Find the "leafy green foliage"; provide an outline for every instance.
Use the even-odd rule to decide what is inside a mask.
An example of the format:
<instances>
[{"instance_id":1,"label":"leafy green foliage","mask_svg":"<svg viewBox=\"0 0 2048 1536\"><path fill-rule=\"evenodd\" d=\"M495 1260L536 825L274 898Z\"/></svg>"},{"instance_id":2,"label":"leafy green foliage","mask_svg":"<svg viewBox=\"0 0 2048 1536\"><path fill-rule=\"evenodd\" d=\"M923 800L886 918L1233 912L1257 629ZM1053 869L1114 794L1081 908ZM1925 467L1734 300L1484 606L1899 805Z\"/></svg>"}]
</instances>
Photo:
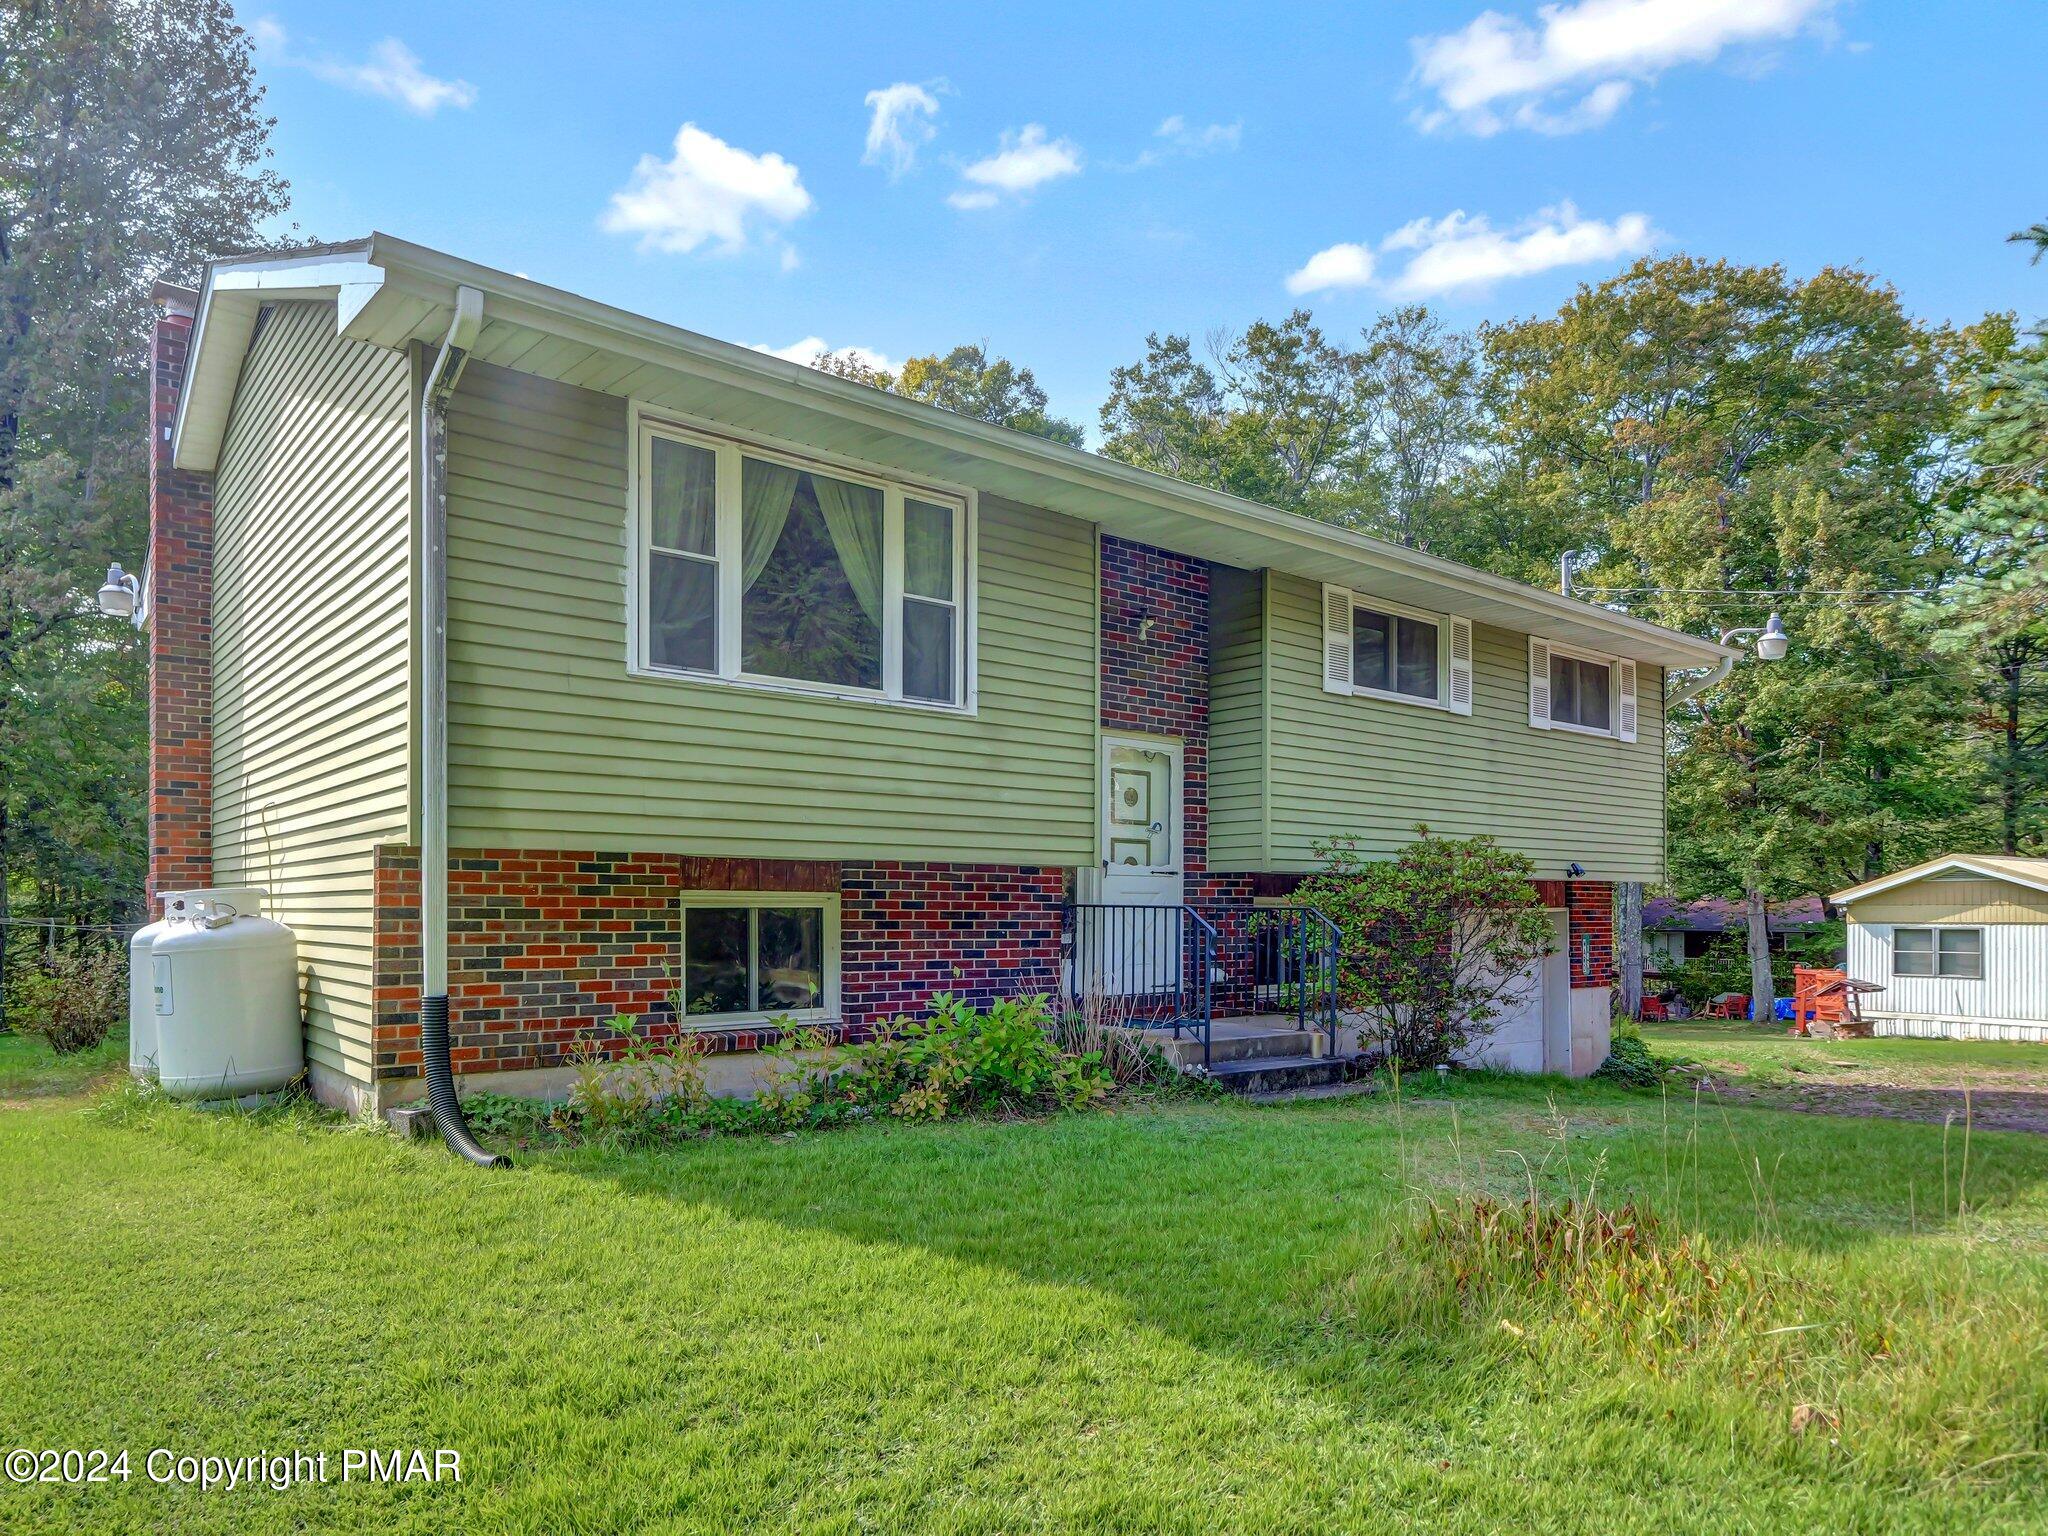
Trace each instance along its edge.
<instances>
[{"instance_id":1,"label":"leafy green foliage","mask_svg":"<svg viewBox=\"0 0 2048 1536\"><path fill-rule=\"evenodd\" d=\"M1044 996L999 1001L983 1011L948 994L936 995L925 1018L900 1020L877 1040L850 1049L848 1070L834 1083L854 1103L906 1118L938 1119L962 1113L1083 1107L1105 1098L1112 1083L1097 1053L1064 1056L1056 1045Z\"/></svg>"},{"instance_id":2,"label":"leafy green foliage","mask_svg":"<svg viewBox=\"0 0 2048 1536\"><path fill-rule=\"evenodd\" d=\"M119 922L142 881L138 827L143 730L141 650L127 625L98 616L92 596L111 557L139 567L145 528L147 343L152 279L192 274L205 256L257 245L259 228L286 205L286 186L265 166L271 122L261 114L248 41L225 0L73 0L0 6L0 377L0 920L18 898L42 918L68 924ZM25 959L23 948L0 945L0 993L9 958Z\"/></svg>"},{"instance_id":3,"label":"leafy green foliage","mask_svg":"<svg viewBox=\"0 0 2048 1536\"><path fill-rule=\"evenodd\" d=\"M1658 1087L1675 1064L1657 1058L1631 1020L1617 1020L1614 1026L1608 1056L1593 1073L1595 1077L1633 1087Z\"/></svg>"},{"instance_id":4,"label":"leafy green foliage","mask_svg":"<svg viewBox=\"0 0 2048 1536\"><path fill-rule=\"evenodd\" d=\"M464 1099L474 1129L529 1145L569 1140L636 1146L717 1134L750 1134L824 1128L880 1114L922 1121L977 1114L1079 1109L1104 1101L1118 1085L1099 1049L1062 1049L1062 1041L1082 1038L1056 1029L1043 996L999 1001L985 1010L941 993L923 1018L899 1018L873 1041L829 1051L825 1032L784 1019L769 1021L777 1041L761 1053L765 1067L752 1098L714 1098L705 1089L701 1042L687 1031L651 1034L622 1014L571 1051L575 1079L567 1103L549 1106L488 1095Z\"/></svg>"},{"instance_id":5,"label":"leafy green foliage","mask_svg":"<svg viewBox=\"0 0 2048 1536\"><path fill-rule=\"evenodd\" d=\"M1526 969L1545 954L1552 940L1551 923L1534 890L1532 862L1486 836L1464 839L1438 838L1419 826L1419 836L1390 861L1360 857L1354 837L1325 840L1315 847L1324 867L1300 883L1296 896L1329 916L1343 934L1338 986L1342 1006L1365 1014L1378 1049L1406 1070L1451 1062L1489 1039L1504 1011L1520 999Z\"/></svg>"},{"instance_id":6,"label":"leafy green foliage","mask_svg":"<svg viewBox=\"0 0 2048 1536\"><path fill-rule=\"evenodd\" d=\"M95 1050L125 1017L127 1006L126 952L114 946L92 946L56 952L39 968L18 978L9 1002L8 1025L18 1032L42 1039L59 1056Z\"/></svg>"},{"instance_id":7,"label":"leafy green foliage","mask_svg":"<svg viewBox=\"0 0 2048 1536\"><path fill-rule=\"evenodd\" d=\"M964 415L1076 447L1085 446L1085 432L1079 424L1050 414L1048 397L1029 368L1021 368L1005 357L991 356L986 342L956 346L946 353L912 357L894 374L870 365L852 353L823 353L811 365L826 372Z\"/></svg>"}]
</instances>

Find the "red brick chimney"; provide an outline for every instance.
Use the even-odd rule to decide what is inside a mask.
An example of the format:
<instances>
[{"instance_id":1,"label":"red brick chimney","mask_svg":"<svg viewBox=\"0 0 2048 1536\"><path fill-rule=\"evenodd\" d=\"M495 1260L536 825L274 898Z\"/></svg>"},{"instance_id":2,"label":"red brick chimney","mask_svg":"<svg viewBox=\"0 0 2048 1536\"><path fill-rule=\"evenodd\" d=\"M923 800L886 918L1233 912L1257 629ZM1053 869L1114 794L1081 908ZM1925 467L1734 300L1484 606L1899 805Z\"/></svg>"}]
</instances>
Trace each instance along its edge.
<instances>
[{"instance_id":1,"label":"red brick chimney","mask_svg":"<svg viewBox=\"0 0 2048 1536\"><path fill-rule=\"evenodd\" d=\"M212 476L172 468L171 436L184 379L197 295L186 289L159 282L153 295L159 307L150 349L150 413L149 539L146 572L150 748L148 770L148 896L152 909L160 892L211 885L211 606L213 494Z\"/></svg>"}]
</instances>

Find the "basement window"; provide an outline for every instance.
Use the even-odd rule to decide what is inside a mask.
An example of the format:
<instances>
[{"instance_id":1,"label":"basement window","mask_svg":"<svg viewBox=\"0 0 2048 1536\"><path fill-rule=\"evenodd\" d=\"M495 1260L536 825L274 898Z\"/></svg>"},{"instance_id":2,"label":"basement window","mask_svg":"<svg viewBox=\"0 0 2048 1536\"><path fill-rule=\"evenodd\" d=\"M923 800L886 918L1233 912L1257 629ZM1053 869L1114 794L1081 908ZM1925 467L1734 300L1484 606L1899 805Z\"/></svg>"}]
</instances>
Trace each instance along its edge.
<instances>
[{"instance_id":1,"label":"basement window","mask_svg":"<svg viewBox=\"0 0 2048 1536\"><path fill-rule=\"evenodd\" d=\"M683 1026L764 1020L786 1016L800 1022L835 1017L838 1010L839 900L835 894L703 892L685 894L681 906L682 949L681 1004Z\"/></svg>"},{"instance_id":2,"label":"basement window","mask_svg":"<svg viewBox=\"0 0 2048 1536\"><path fill-rule=\"evenodd\" d=\"M634 670L926 707L970 707L972 498L648 420L636 425Z\"/></svg>"}]
</instances>

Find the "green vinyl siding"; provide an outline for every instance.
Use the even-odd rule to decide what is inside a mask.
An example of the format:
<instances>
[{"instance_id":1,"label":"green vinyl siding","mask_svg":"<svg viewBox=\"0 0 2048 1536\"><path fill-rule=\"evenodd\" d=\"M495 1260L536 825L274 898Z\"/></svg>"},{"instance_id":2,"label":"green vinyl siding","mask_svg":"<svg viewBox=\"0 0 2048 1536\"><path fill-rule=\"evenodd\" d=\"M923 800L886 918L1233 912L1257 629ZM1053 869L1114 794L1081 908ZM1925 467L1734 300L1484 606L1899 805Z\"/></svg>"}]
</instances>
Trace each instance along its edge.
<instances>
[{"instance_id":1,"label":"green vinyl siding","mask_svg":"<svg viewBox=\"0 0 2048 1536\"><path fill-rule=\"evenodd\" d=\"M450 820L454 845L618 849L743 857L868 858L1077 866L1093 859L1096 686L1094 533L1086 523L984 496L979 504L977 712L967 714L807 696L725 683L633 675L627 661L627 401L503 369L472 364L449 406Z\"/></svg>"},{"instance_id":2,"label":"green vinyl siding","mask_svg":"<svg viewBox=\"0 0 2048 1536\"><path fill-rule=\"evenodd\" d=\"M1489 833L1536 861L1539 875L1556 879L1575 861L1594 879L1658 881L1663 869L1664 738L1661 671L1652 665L1638 668L1638 739L1633 743L1528 725L1526 635L1474 625L1474 713L1469 717L1392 701L1327 693L1322 686L1320 585L1304 579L1271 572L1267 578L1265 664L1269 672L1265 867L1295 871L1314 867L1316 838L1354 833L1368 855L1390 855L1413 838L1418 822L1450 836ZM1230 816L1229 847L1248 837L1249 815L1239 808Z\"/></svg>"},{"instance_id":3,"label":"green vinyl siding","mask_svg":"<svg viewBox=\"0 0 2048 1536\"><path fill-rule=\"evenodd\" d=\"M216 472L213 580L213 871L216 885L264 885L273 893L270 914L295 930L305 988L309 1057L323 1067L366 1082L371 1076L372 849L377 842L405 840L408 814L409 686L410 367L405 355L339 338L332 303L294 303L273 309L257 334L243 371Z\"/></svg>"},{"instance_id":4,"label":"green vinyl siding","mask_svg":"<svg viewBox=\"0 0 2048 1536\"><path fill-rule=\"evenodd\" d=\"M1211 572L1210 645L1210 723L1208 769L1208 865L1217 870L1262 868L1266 838L1264 786L1266 719L1262 574L1218 565Z\"/></svg>"}]
</instances>

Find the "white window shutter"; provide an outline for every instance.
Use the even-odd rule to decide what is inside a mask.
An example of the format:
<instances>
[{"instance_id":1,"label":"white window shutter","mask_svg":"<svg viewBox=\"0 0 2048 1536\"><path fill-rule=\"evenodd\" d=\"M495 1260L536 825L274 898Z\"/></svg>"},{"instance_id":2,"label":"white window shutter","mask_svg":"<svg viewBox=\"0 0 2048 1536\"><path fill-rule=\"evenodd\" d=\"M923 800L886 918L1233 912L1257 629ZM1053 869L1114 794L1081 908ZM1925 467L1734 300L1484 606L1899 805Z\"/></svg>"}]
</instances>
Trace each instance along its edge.
<instances>
[{"instance_id":1,"label":"white window shutter","mask_svg":"<svg viewBox=\"0 0 2048 1536\"><path fill-rule=\"evenodd\" d=\"M1550 724L1550 649L1546 641L1532 635L1529 639L1529 721L1533 727L1548 729Z\"/></svg>"},{"instance_id":2,"label":"white window shutter","mask_svg":"<svg viewBox=\"0 0 2048 1536\"><path fill-rule=\"evenodd\" d=\"M1474 675L1471 624L1467 618L1451 617L1448 626L1448 705L1453 712L1470 715L1473 709Z\"/></svg>"},{"instance_id":3,"label":"white window shutter","mask_svg":"<svg viewBox=\"0 0 2048 1536\"><path fill-rule=\"evenodd\" d=\"M1333 693L1348 694L1352 693L1352 627L1353 595L1348 589L1326 585L1323 589L1324 627L1324 689Z\"/></svg>"},{"instance_id":4,"label":"white window shutter","mask_svg":"<svg viewBox=\"0 0 2048 1536\"><path fill-rule=\"evenodd\" d=\"M1619 739L1626 742L1637 740L1637 702L1636 689L1637 667L1634 661L1622 660L1614 663L1614 686L1616 709L1616 733Z\"/></svg>"}]
</instances>

